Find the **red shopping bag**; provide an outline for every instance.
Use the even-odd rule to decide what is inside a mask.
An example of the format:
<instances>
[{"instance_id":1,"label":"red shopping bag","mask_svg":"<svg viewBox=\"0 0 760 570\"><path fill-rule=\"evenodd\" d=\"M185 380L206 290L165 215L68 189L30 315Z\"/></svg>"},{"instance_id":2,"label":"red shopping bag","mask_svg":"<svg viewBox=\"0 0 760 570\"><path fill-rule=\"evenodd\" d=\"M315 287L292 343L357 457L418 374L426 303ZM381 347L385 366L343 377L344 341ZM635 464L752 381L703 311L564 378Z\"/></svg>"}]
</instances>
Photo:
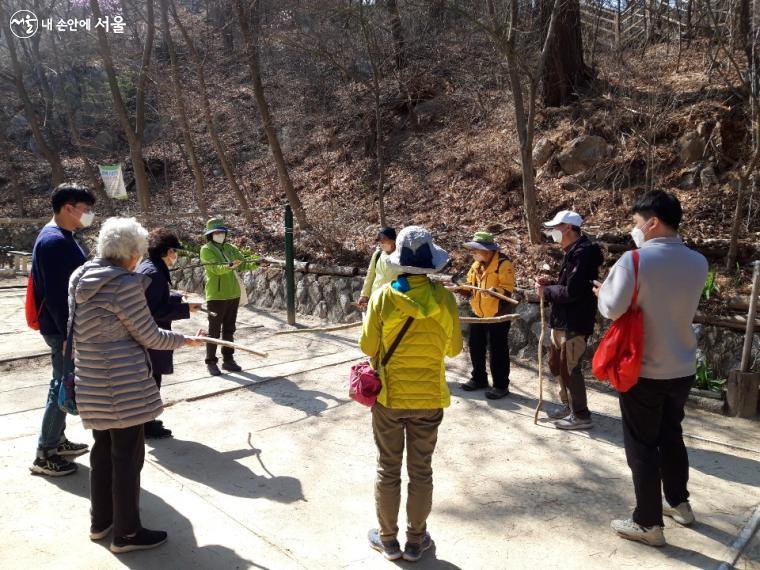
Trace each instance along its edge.
<instances>
[{"instance_id":1,"label":"red shopping bag","mask_svg":"<svg viewBox=\"0 0 760 570\"><path fill-rule=\"evenodd\" d=\"M626 313L612 324L601 341L594 355L592 363L592 372L599 380L608 381L619 392L628 392L638 381L643 355L643 344L644 338L643 315L637 303L638 287L639 251L635 249L632 253L634 270L634 291L631 305Z\"/></svg>"}]
</instances>

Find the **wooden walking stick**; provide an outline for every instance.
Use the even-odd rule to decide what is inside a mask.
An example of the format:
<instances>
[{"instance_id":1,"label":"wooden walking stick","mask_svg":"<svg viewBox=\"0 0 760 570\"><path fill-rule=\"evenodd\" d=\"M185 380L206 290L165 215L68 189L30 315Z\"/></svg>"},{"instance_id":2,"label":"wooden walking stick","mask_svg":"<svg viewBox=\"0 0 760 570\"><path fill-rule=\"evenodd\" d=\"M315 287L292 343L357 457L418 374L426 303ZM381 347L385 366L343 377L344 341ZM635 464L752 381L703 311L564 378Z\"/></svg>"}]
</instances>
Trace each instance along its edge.
<instances>
[{"instance_id":1,"label":"wooden walking stick","mask_svg":"<svg viewBox=\"0 0 760 570\"><path fill-rule=\"evenodd\" d=\"M239 344L215 338L204 336L190 336L186 337L194 340L199 340L208 343L216 344L220 346L224 346L240 350L262 357L268 357L268 354L264 352L260 352Z\"/></svg>"},{"instance_id":2,"label":"wooden walking stick","mask_svg":"<svg viewBox=\"0 0 760 570\"><path fill-rule=\"evenodd\" d=\"M542 357L545 332L544 307L544 298L542 294L540 297L540 311L541 327L538 350L538 364L539 386L539 394L538 403L534 413L534 425L537 424L538 416L543 404L543 357Z\"/></svg>"},{"instance_id":3,"label":"wooden walking stick","mask_svg":"<svg viewBox=\"0 0 760 570\"><path fill-rule=\"evenodd\" d=\"M497 298L508 302L515 305L519 305L519 301L513 298L487 289L469 285L463 284L457 284L456 287L445 287L450 290L463 289L471 290L483 292L491 295Z\"/></svg>"},{"instance_id":4,"label":"wooden walking stick","mask_svg":"<svg viewBox=\"0 0 760 570\"><path fill-rule=\"evenodd\" d=\"M351 328L362 325L362 321L358 321L356 322L332 326L313 328L294 329L290 330L279 331L273 334L275 335L291 334L302 333L320 333L336 331Z\"/></svg>"}]
</instances>

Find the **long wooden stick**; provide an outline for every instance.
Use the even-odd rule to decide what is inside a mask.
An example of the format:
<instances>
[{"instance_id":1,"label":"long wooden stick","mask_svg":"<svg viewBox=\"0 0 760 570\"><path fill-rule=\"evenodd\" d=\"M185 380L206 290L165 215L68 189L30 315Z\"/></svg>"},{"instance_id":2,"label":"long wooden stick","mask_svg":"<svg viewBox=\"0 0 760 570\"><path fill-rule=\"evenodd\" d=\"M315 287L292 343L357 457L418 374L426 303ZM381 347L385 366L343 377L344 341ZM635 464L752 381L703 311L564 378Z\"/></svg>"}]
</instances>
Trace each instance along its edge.
<instances>
[{"instance_id":1,"label":"long wooden stick","mask_svg":"<svg viewBox=\"0 0 760 570\"><path fill-rule=\"evenodd\" d=\"M328 332L346 329L351 328L362 325L361 321L356 322L328 327L308 328L289 330L279 331L273 334L278 335L302 333L315 333Z\"/></svg>"},{"instance_id":2,"label":"long wooden stick","mask_svg":"<svg viewBox=\"0 0 760 570\"><path fill-rule=\"evenodd\" d=\"M540 308L541 328L538 349L538 363L539 385L539 394L538 403L534 413L534 425L537 424L538 419L538 415L543 405L543 344L545 333L544 306L544 297L540 296Z\"/></svg>"},{"instance_id":3,"label":"long wooden stick","mask_svg":"<svg viewBox=\"0 0 760 570\"><path fill-rule=\"evenodd\" d=\"M219 339L203 336L190 336L186 337L194 340L200 340L205 342L228 347L241 350L262 357L268 357L268 354L264 352L260 352L239 344Z\"/></svg>"},{"instance_id":4,"label":"long wooden stick","mask_svg":"<svg viewBox=\"0 0 760 570\"><path fill-rule=\"evenodd\" d=\"M518 320L522 317L518 314L509 314L500 316L487 318L473 317L460 317L460 323L465 324L493 324L513 321Z\"/></svg>"},{"instance_id":5,"label":"long wooden stick","mask_svg":"<svg viewBox=\"0 0 760 570\"><path fill-rule=\"evenodd\" d=\"M515 305L520 304L517 300L502 294L491 291L488 289L478 287L464 284L460 284L454 287L445 287L450 290L461 289L465 289L483 292L491 295L502 300L504 300Z\"/></svg>"}]
</instances>

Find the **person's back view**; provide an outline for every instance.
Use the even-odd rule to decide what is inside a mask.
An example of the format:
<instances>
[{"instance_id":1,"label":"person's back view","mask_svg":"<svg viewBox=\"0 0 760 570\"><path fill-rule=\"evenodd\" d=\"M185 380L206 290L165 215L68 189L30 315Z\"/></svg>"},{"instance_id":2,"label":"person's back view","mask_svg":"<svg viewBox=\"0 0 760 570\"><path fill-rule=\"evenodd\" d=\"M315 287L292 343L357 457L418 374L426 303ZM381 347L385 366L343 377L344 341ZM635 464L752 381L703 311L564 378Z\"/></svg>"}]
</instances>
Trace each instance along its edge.
<instances>
[{"instance_id":1,"label":"person's back view","mask_svg":"<svg viewBox=\"0 0 760 570\"><path fill-rule=\"evenodd\" d=\"M684 417L684 407L695 378L697 342L692 325L708 270L707 262L702 255L687 248L677 233L682 216L681 204L673 194L654 190L640 198L633 207L635 227L631 234L639 250L638 302L644 317L644 346L641 372L637 384L619 395L626 455L632 473L637 506L629 519L612 521L612 529L622 537L657 546L665 544L663 529L663 513L681 524L688 525L694 521L687 488L689 466L687 451L683 441L681 423ZM626 254L615 264L603 285L596 282L600 311L603 316L616 320L626 312L631 304L636 280L631 254Z\"/></svg>"},{"instance_id":2,"label":"person's back view","mask_svg":"<svg viewBox=\"0 0 760 570\"><path fill-rule=\"evenodd\" d=\"M453 294L440 285L432 283L426 275L441 270L448 260L448 254L433 244L431 233L421 227L410 226L398 233L396 250L388 259L389 265L397 268L400 275L393 283L378 290L371 296L360 342L361 350L372 358L372 363L381 376L382 389L372 410L373 433L378 451L378 461L375 500L379 529L372 529L369 534L370 545L390 560L401 558L415 562L432 543L425 523L432 507L432 457L437 441L437 430L443 418L443 410L451 401L445 378L444 358L456 356L462 349L462 338L456 301ZM409 479L407 503L407 543L403 554L397 539L402 465L406 443ZM380 362L393 344L397 346L385 366L379 367Z\"/></svg>"},{"instance_id":3,"label":"person's back view","mask_svg":"<svg viewBox=\"0 0 760 570\"><path fill-rule=\"evenodd\" d=\"M695 335L691 326L707 274L707 262L701 254L686 247L678 236L653 238L645 242L639 250L639 291L638 302L644 316L644 350L641 377L663 379L682 377L694 373L694 354L697 347ZM633 298L633 263L631 254L627 252L607 279L608 287L613 288L621 286L621 298ZM601 295L600 300L600 310L614 320L624 313L627 307L610 305L607 295Z\"/></svg>"}]
</instances>

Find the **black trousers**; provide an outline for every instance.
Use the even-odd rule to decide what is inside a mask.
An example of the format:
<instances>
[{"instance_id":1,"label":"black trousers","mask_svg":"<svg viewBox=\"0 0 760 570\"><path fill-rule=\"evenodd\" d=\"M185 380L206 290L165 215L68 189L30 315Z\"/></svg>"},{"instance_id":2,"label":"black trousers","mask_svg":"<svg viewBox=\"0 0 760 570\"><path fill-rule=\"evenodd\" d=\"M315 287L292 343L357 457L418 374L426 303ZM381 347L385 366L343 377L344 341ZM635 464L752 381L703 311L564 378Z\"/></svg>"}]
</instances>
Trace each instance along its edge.
<instances>
[{"instance_id":1,"label":"black trousers","mask_svg":"<svg viewBox=\"0 0 760 570\"><path fill-rule=\"evenodd\" d=\"M209 315L209 336L212 338L220 338L230 342L234 341L234 336L239 304L239 298L220 301L214 300L208 301L207 305L209 313L216 313L216 316ZM206 364L215 363L219 360L216 358L217 345L209 343L206 344ZM224 360L233 360L234 349L229 347L222 347L221 352Z\"/></svg>"},{"instance_id":2,"label":"black trousers","mask_svg":"<svg viewBox=\"0 0 760 570\"><path fill-rule=\"evenodd\" d=\"M687 451L683 440L681 423L684 417L684 407L695 376L682 378L663 380L640 378L638 383L627 392L620 394L620 404L622 415L625 451L628 464L632 472L636 501L632 519L641 526L663 525L662 512L662 492L671 506L676 506L689 498L687 487L689 467Z\"/></svg>"},{"instance_id":3,"label":"black trousers","mask_svg":"<svg viewBox=\"0 0 760 570\"><path fill-rule=\"evenodd\" d=\"M468 342L471 361L473 368L471 378L474 383L487 386L486 358L487 350L490 354L490 368L493 386L497 388L507 389L509 385L510 361L508 339L511 322L491 324L470 324L469 338Z\"/></svg>"},{"instance_id":4,"label":"black trousers","mask_svg":"<svg viewBox=\"0 0 760 570\"><path fill-rule=\"evenodd\" d=\"M141 527L139 511L140 474L144 461L144 428L142 424L128 428L105 430L93 430L94 443L90 453L91 470L90 475L91 521L93 530L103 530L113 523L113 536L121 537L137 532Z\"/></svg>"}]
</instances>

